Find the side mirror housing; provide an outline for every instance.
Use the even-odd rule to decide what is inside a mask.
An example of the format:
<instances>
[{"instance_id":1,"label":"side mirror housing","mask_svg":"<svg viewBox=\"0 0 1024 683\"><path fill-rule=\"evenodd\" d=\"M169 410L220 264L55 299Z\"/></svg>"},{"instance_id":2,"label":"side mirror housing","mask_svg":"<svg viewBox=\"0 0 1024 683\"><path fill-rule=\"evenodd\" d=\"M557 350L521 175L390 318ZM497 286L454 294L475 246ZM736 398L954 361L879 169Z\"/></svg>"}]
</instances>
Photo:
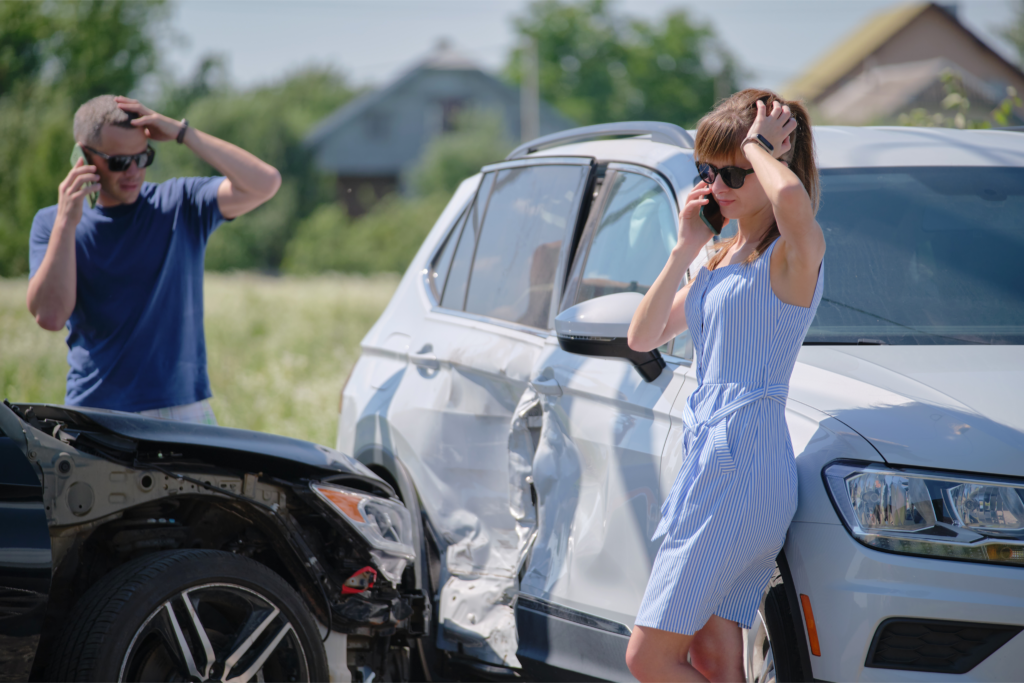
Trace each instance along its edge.
<instances>
[{"instance_id":1,"label":"side mirror housing","mask_svg":"<svg viewBox=\"0 0 1024 683\"><path fill-rule=\"evenodd\" d=\"M600 297L583 302L567 309L556 317L555 328L560 347L567 352L590 356L622 358L630 361L646 382L651 382L659 377L666 364L659 351L639 352L632 350L627 343L628 328L643 295L637 292L623 292Z\"/></svg>"}]
</instances>

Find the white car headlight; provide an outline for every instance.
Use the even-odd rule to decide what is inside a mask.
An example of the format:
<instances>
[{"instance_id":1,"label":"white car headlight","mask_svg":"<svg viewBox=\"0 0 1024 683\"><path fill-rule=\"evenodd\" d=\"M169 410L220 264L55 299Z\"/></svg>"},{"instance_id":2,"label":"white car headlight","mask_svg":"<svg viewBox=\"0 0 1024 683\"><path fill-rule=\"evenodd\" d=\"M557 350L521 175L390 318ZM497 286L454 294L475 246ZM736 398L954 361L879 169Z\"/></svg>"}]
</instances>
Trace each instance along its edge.
<instances>
[{"instance_id":1,"label":"white car headlight","mask_svg":"<svg viewBox=\"0 0 1024 683\"><path fill-rule=\"evenodd\" d=\"M361 491L318 482L310 482L311 490L339 514L368 542L372 549L371 553L379 568L392 583L398 583L407 562L415 559L414 541L411 516L407 508L400 502L371 495Z\"/></svg>"},{"instance_id":2,"label":"white car headlight","mask_svg":"<svg viewBox=\"0 0 1024 683\"><path fill-rule=\"evenodd\" d=\"M838 461L825 466L823 476L834 505L851 534L861 543L880 550L950 559L1024 565L1024 481L910 469L896 469L877 464Z\"/></svg>"}]
</instances>

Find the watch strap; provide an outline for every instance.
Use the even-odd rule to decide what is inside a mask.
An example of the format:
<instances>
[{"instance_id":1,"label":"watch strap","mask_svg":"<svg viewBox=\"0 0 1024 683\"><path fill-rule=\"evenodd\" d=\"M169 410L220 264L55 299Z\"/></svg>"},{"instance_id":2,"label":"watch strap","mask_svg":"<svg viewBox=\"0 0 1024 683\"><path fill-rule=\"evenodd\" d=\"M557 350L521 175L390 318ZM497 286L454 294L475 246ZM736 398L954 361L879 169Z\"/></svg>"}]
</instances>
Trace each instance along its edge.
<instances>
[{"instance_id":1,"label":"watch strap","mask_svg":"<svg viewBox=\"0 0 1024 683\"><path fill-rule=\"evenodd\" d=\"M180 123L182 127L176 137L176 141L178 144L182 144L184 140L185 135L188 129L189 125L187 118L183 118Z\"/></svg>"}]
</instances>

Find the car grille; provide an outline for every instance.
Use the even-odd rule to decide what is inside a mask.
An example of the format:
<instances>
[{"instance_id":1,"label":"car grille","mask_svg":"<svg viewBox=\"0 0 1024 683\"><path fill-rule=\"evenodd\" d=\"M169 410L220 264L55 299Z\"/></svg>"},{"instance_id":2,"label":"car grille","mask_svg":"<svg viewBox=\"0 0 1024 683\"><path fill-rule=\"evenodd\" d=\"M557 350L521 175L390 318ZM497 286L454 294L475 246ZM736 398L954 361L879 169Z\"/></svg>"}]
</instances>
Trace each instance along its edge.
<instances>
[{"instance_id":1,"label":"car grille","mask_svg":"<svg viewBox=\"0 0 1024 683\"><path fill-rule=\"evenodd\" d=\"M967 672L1020 632L1024 627L963 622L902 618L894 618L882 622L875 634L866 661L866 667L957 674Z\"/></svg>"}]
</instances>

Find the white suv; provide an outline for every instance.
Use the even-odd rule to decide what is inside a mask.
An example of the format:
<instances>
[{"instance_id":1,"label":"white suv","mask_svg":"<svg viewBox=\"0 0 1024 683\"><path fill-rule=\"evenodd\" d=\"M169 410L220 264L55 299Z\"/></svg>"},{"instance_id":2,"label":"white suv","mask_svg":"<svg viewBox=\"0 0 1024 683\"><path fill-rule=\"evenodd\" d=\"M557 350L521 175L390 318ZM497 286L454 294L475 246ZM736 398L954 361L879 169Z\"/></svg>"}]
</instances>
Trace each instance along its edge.
<instances>
[{"instance_id":1,"label":"white suv","mask_svg":"<svg viewBox=\"0 0 1024 683\"><path fill-rule=\"evenodd\" d=\"M576 129L533 141L463 182L408 269L386 311L362 342L363 352L344 389L337 444L393 483L424 528L418 580L434 594L435 629L420 649L428 673L443 665L470 667L492 678L633 680L623 662L626 645L658 545L650 539L682 459L683 400L697 387L686 334L652 354L633 354L623 340L630 316L676 243L678 204L695 182L691 136L674 125L642 122ZM786 412L799 470L799 504L757 625L746 637L747 679L850 681L1019 680L1024 653L1024 192L1024 134L1005 131L816 127L823 193L820 221L828 243L824 296L792 377Z\"/></svg>"}]
</instances>

